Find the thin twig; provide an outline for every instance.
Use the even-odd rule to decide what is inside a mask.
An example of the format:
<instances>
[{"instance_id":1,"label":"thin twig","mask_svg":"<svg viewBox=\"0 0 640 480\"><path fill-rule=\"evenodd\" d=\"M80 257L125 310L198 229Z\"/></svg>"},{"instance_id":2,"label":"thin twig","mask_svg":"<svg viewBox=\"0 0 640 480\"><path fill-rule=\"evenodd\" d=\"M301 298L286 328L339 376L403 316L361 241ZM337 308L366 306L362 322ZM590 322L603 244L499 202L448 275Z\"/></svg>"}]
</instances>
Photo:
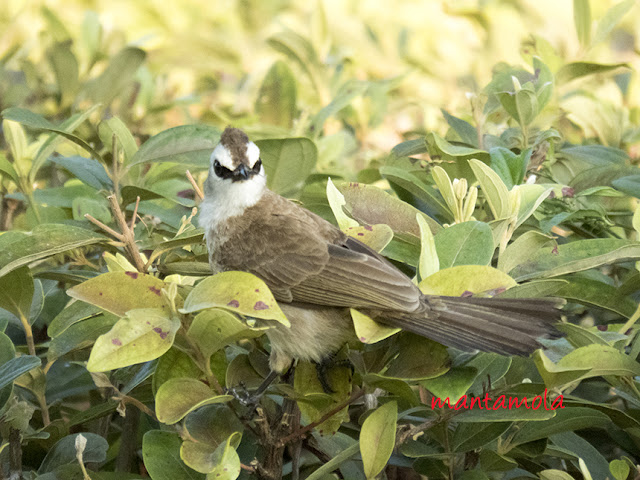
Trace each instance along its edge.
<instances>
[{"instance_id":1,"label":"thin twig","mask_svg":"<svg viewBox=\"0 0 640 480\"><path fill-rule=\"evenodd\" d=\"M349 398L341 403L325 414L319 419L311 423L297 431L280 440L280 445L285 445L290 442L305 435L316 427L324 422L331 417L339 412L364 395L365 391L364 388L352 393L352 394Z\"/></svg>"},{"instance_id":2,"label":"thin twig","mask_svg":"<svg viewBox=\"0 0 640 480\"><path fill-rule=\"evenodd\" d=\"M138 196L137 195L136 202L132 218L131 219L130 229L133 231L136 223L138 209L140 201L140 197Z\"/></svg>"},{"instance_id":3,"label":"thin twig","mask_svg":"<svg viewBox=\"0 0 640 480\"><path fill-rule=\"evenodd\" d=\"M91 222L115 238L122 242L124 241L124 236L109 227L89 214L85 214L84 217Z\"/></svg>"},{"instance_id":4,"label":"thin twig","mask_svg":"<svg viewBox=\"0 0 640 480\"><path fill-rule=\"evenodd\" d=\"M134 229L140 197L137 197L135 210L130 225L127 222L118 202L116 195L111 195L107 197L116 223L121 231L120 233L109 227L100 221L88 214L84 216L90 221L122 243L128 254L129 258L133 263L138 271L143 273L147 271L145 264L142 259L140 252L136 243Z\"/></svg>"},{"instance_id":5,"label":"thin twig","mask_svg":"<svg viewBox=\"0 0 640 480\"><path fill-rule=\"evenodd\" d=\"M201 201L204 200L204 194L196 182L189 170L186 170L186 175L193 187L197 196Z\"/></svg>"},{"instance_id":6,"label":"thin twig","mask_svg":"<svg viewBox=\"0 0 640 480\"><path fill-rule=\"evenodd\" d=\"M112 172L114 188L114 192L117 198L119 195L119 178L118 157L119 155L117 142L117 138L115 134L113 134L112 139L112 168L113 172Z\"/></svg>"}]
</instances>

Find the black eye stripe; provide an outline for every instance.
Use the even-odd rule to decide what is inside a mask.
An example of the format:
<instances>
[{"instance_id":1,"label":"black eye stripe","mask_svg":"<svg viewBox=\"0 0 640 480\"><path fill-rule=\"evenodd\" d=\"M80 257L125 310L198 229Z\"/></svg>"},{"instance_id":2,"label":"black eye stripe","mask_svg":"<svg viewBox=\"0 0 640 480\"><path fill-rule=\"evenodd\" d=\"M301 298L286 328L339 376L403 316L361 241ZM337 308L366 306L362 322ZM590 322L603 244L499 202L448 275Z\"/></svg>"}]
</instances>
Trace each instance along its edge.
<instances>
[{"instance_id":1,"label":"black eye stripe","mask_svg":"<svg viewBox=\"0 0 640 480\"><path fill-rule=\"evenodd\" d=\"M258 173L259 172L262 165L262 161L260 157L256 162L252 168L252 171L256 173Z\"/></svg>"},{"instance_id":2,"label":"black eye stripe","mask_svg":"<svg viewBox=\"0 0 640 480\"><path fill-rule=\"evenodd\" d=\"M233 171L232 171L226 167L222 166L218 160L214 160L214 171L217 176L224 179L229 178L233 176Z\"/></svg>"}]
</instances>

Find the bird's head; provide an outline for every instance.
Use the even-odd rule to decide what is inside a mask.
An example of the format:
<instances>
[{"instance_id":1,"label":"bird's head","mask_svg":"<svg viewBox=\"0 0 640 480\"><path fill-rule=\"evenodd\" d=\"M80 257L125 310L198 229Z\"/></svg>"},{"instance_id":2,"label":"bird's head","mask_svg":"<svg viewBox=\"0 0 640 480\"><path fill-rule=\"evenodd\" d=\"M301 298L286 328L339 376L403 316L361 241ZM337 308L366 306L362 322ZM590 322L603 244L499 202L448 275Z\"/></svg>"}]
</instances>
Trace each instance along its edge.
<instances>
[{"instance_id":1,"label":"bird's head","mask_svg":"<svg viewBox=\"0 0 640 480\"><path fill-rule=\"evenodd\" d=\"M240 129L227 127L222 134L219 143L214 150L210 158L209 176L205 186L205 195L210 198L215 197L226 200L232 203L241 203L247 206L255 204L262 194L266 184L266 177L259 150L255 143L251 142L246 134Z\"/></svg>"}]
</instances>

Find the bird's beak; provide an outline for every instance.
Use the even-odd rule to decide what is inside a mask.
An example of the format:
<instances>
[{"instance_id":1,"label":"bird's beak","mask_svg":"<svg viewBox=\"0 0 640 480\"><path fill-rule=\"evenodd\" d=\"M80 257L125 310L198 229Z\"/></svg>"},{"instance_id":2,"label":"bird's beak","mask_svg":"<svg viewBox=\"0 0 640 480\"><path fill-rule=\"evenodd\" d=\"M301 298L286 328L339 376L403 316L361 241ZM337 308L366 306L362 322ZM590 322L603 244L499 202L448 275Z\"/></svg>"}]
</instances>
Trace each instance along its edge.
<instances>
[{"instance_id":1,"label":"bird's beak","mask_svg":"<svg viewBox=\"0 0 640 480\"><path fill-rule=\"evenodd\" d=\"M242 164L239 166L234 170L232 180L235 182L249 179L250 175L251 172L246 168L244 164Z\"/></svg>"}]
</instances>

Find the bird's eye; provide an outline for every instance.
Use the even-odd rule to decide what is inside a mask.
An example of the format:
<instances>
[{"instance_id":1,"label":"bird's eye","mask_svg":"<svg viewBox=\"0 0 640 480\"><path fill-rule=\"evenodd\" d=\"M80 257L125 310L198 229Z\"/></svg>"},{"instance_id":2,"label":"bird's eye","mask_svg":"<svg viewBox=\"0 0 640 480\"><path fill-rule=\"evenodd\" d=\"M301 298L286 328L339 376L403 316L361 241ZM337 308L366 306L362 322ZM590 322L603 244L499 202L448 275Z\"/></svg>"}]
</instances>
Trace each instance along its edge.
<instances>
[{"instance_id":1,"label":"bird's eye","mask_svg":"<svg viewBox=\"0 0 640 480\"><path fill-rule=\"evenodd\" d=\"M233 173L232 172L231 170L221 165L219 161L215 160L213 165L215 174L219 177L222 178L226 178L231 177Z\"/></svg>"},{"instance_id":2,"label":"bird's eye","mask_svg":"<svg viewBox=\"0 0 640 480\"><path fill-rule=\"evenodd\" d=\"M260 157L256 162L252 168L252 171L255 173L259 173L260 169L262 165L262 161Z\"/></svg>"}]
</instances>

